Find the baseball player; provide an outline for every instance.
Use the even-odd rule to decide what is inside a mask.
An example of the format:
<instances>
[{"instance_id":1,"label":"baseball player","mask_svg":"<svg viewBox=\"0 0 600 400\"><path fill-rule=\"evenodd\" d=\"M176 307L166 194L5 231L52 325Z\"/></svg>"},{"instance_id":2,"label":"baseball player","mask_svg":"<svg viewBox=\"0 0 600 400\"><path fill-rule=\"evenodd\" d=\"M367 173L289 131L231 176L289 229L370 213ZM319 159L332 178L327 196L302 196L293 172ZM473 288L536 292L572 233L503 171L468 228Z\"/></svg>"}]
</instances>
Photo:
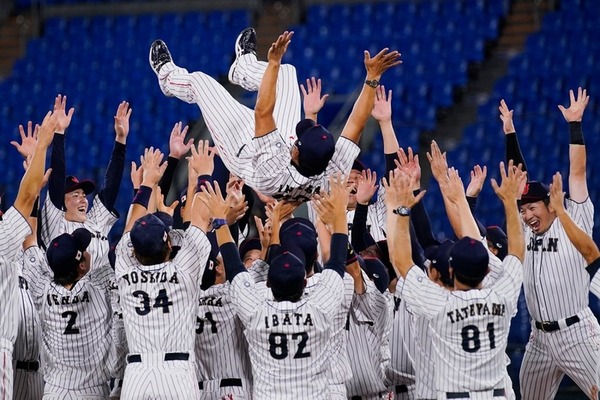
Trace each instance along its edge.
<instances>
[{"instance_id":1,"label":"baseball player","mask_svg":"<svg viewBox=\"0 0 600 400\"><path fill-rule=\"evenodd\" d=\"M150 63L157 76L161 90L168 96L174 96L186 102L198 104L220 155L228 169L253 189L276 198L297 201L307 201L327 183L323 176L339 171L347 174L360 150L357 144L373 104L374 90L378 85L380 77L387 69L400 63L398 52L384 49L373 58L365 51L365 64L367 71L367 79L339 140L335 144L331 133L311 119L300 121L300 99L294 66L281 64L281 60L294 32L285 32L269 50L269 63L257 63L254 50L255 36L252 29L248 35L240 35L236 45L238 49L234 76L252 84L253 90L260 89L254 111L240 104L214 79L201 72L190 73L174 64L165 43L158 39L150 48Z\"/></svg>"},{"instance_id":2,"label":"baseball player","mask_svg":"<svg viewBox=\"0 0 600 400\"><path fill-rule=\"evenodd\" d=\"M78 228L84 228L92 233L93 238L88 251L92 256L92 268L108 264L108 254L109 248L108 233L118 218L114 206L123 174L126 145L126 140L129 133L129 121L131 110L127 102L119 103L114 124L116 135L113 151L105 175L105 183L103 189L95 196L92 207L88 210L88 203L87 196L95 191L94 182L87 180L80 181L72 176L65 177L65 130L69 127L74 111L73 107L66 113L66 96L58 95L55 100L54 109L58 119L59 125L53 139L51 162L52 172L48 187L48 193L42 211L42 241L46 244L56 237L63 233L69 233Z\"/></svg>"},{"instance_id":3,"label":"baseball player","mask_svg":"<svg viewBox=\"0 0 600 400\"><path fill-rule=\"evenodd\" d=\"M115 271L117 275L122 312L129 350L121 397L125 399L189 399L198 397L198 385L195 371L194 346L196 317L200 282L210 250L210 244L205 234L209 218L200 203L195 198L192 204L191 224L186 230L181 248L174 258L170 260L171 245L167 228L162 221L152 214L146 214L153 186L158 183L166 167L159 150L146 149L142 162L143 176L142 184L133 201L123 236L117 247ZM194 147L188 164L198 176L212 174L212 157L207 142L200 142L200 155ZM169 208L172 215L175 203Z\"/></svg>"},{"instance_id":4,"label":"baseball player","mask_svg":"<svg viewBox=\"0 0 600 400\"><path fill-rule=\"evenodd\" d=\"M0 219L0 304L4 305L0 309L0 354L0 395L3 400L13 398L13 365L12 361L13 347L17 336L19 312L17 288L18 288L17 271L14 259L26 236L32 233L31 228L26 219L32 212L34 203L39 194L44 174L45 160L47 151L52 139L52 133L56 126L56 118L50 111L45 117L40 127L30 163L21 181L17 195L14 203Z\"/></svg>"},{"instance_id":5,"label":"baseball player","mask_svg":"<svg viewBox=\"0 0 600 400\"><path fill-rule=\"evenodd\" d=\"M520 206L525 232L526 246L524 288L528 310L532 319L532 335L527 345L520 372L521 394L524 399L553 398L556 394L563 376L567 374L589 398L596 399L600 385L600 347L596 345L600 339L600 326L588 306L590 277L585 269L587 262L570 240L561 221L553 208L549 206L549 188L544 184L533 181L525 185ZM560 104L559 109L569 125L570 133L569 158L569 197L566 203L566 209L575 223L588 235L592 234L594 209L588 191L586 179L586 151L581 122L589 97L586 90L579 88L576 95L570 90L570 105L567 109ZM504 100L499 107L505 135L512 133L516 142L516 136L511 113ZM521 158L517 146L513 146L515 154L508 154L514 158Z\"/></svg>"},{"instance_id":6,"label":"baseball player","mask_svg":"<svg viewBox=\"0 0 600 400\"><path fill-rule=\"evenodd\" d=\"M232 283L233 303L246 329L245 333L248 340L254 382L253 397L263 399L300 398L330 399L326 374L329 362L326 353L331 330L331 319L341 304L343 296L343 277L348 243L345 211L348 193L343 179L331 180L331 195L324 195L317 205L318 212L333 212L334 233L332 238L331 257L322 272L318 287L307 297L303 294L306 283L304 253L295 246L283 247L271 257L267 285L271 290L273 298L268 300L265 288L257 285L242 264L228 229L217 228L216 232L228 279ZM208 186L200 196L212 212L214 220L221 220L229 206L216 186L214 190Z\"/></svg>"},{"instance_id":7,"label":"baseball player","mask_svg":"<svg viewBox=\"0 0 600 400\"><path fill-rule=\"evenodd\" d=\"M489 270L489 254L483 242L465 236L452 246L450 264L455 290L451 292L429 280L421 269L415 268L411 258L411 247L407 245L390 248L391 258L398 273L405 278L402 297L411 312L429 318L435 351L435 382L438 399L453 398L505 398L504 378L505 370L504 350L506 346L510 321L515 312L523 274L519 256L524 257L524 246L522 240L522 229L518 219L516 204L520 181L526 178L524 174L510 163L507 174L501 164L502 183L500 187L493 181L494 189L504 204L509 232L509 253L504 262L504 271L494 284L482 289L482 282ZM386 205L394 212L388 214L388 240L398 243L409 243L409 223L410 207L420 200L422 193L415 197L412 192L410 177L402 172L390 174L390 184L386 186ZM469 212L466 199L456 205L465 212Z\"/></svg>"}]
</instances>

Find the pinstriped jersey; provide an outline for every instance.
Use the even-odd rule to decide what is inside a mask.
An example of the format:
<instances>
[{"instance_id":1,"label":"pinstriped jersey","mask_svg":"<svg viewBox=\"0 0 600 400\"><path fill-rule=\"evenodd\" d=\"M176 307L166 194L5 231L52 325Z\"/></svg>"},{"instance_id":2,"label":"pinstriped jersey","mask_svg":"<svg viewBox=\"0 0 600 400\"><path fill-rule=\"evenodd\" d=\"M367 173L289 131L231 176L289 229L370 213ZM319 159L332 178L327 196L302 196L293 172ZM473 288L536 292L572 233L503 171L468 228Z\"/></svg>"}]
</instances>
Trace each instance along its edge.
<instances>
[{"instance_id":1,"label":"pinstriped jersey","mask_svg":"<svg viewBox=\"0 0 600 400\"><path fill-rule=\"evenodd\" d=\"M413 329L411 329L411 316L408 312L406 306L406 302L402 300L401 295L404 283L404 279L400 276L397 281L396 288L393 299L394 305L389 344L390 350L390 362L387 367L386 374L388 386L405 385L410 385L415 383L415 371L413 366L414 362L412 357L415 352L415 341Z\"/></svg>"},{"instance_id":2,"label":"pinstriped jersey","mask_svg":"<svg viewBox=\"0 0 600 400\"><path fill-rule=\"evenodd\" d=\"M525 230L526 252L524 263L525 268L524 283L526 301L528 310L533 320L538 321L555 321L572 316L588 307L588 297L590 278L585 268L587 264L582 256L570 241L560 221L556 218L548 230L540 235L534 234L528 226L524 226ZM593 229L594 207L589 197L584 203L576 203L570 199L565 202L567 211L578 226L590 235Z\"/></svg>"},{"instance_id":3,"label":"pinstriped jersey","mask_svg":"<svg viewBox=\"0 0 600 400\"><path fill-rule=\"evenodd\" d=\"M42 226L41 237L44 244L48 245L53 239L64 233L71 233L79 228L84 228L92 233L92 239L86 251L90 253L92 257L91 269L108 264L108 254L109 250L108 235L112 227L118 219L116 215L109 211L104 205L97 194L94 198L93 205L88 212L86 221L83 223L65 220L65 211L56 208L50 198L47 194L41 214L42 216Z\"/></svg>"},{"instance_id":4,"label":"pinstriped jersey","mask_svg":"<svg viewBox=\"0 0 600 400\"><path fill-rule=\"evenodd\" d=\"M435 350L434 360L435 368L435 384L437 392L451 392L480 391L503 387L506 363L505 352L511 319L516 312L517 301L523 277L523 268L519 259L509 254L503 261L504 271L494 283L482 289L474 289L466 291L449 291L430 281L423 271L416 267L411 268L407 275L401 297L407 302L409 311L427 318L430 322L432 339Z\"/></svg>"},{"instance_id":5,"label":"pinstriped jersey","mask_svg":"<svg viewBox=\"0 0 600 400\"><path fill-rule=\"evenodd\" d=\"M308 178L300 174L291 163L290 147L278 129L261 137L253 139L251 143L241 148L239 156L243 158L251 158L251 162L242 166L244 172L240 176L248 186L265 194L272 195L276 200L309 201L312 195L328 188L328 177L338 172L348 175L353 162L360 152L360 148L351 140L341 137L336 141L334 154L323 174Z\"/></svg>"},{"instance_id":6,"label":"pinstriped jersey","mask_svg":"<svg viewBox=\"0 0 600 400\"><path fill-rule=\"evenodd\" d=\"M349 322L349 334L348 351L352 373L352 379L346 382L348 396L363 396L376 395L387 390L385 382L385 372L390 360L389 343L389 334L391 326L392 308L385 293L381 293L363 272L363 277L366 287L366 292L361 295L355 294L352 303Z\"/></svg>"},{"instance_id":7,"label":"pinstriped jersey","mask_svg":"<svg viewBox=\"0 0 600 400\"><path fill-rule=\"evenodd\" d=\"M328 347L327 354L330 359L330 367L327 372L329 379L329 383L334 385L343 384L352 378L352 372L347 350L348 342L348 332L346 328L350 308L354 293L354 283L353 279L349 274L345 273L343 279L344 293L342 305L337 311L332 320L331 339L328 343ZM316 273L307 279L307 284L305 290L305 295L309 296L314 290L319 288L319 282L321 277L321 273Z\"/></svg>"},{"instance_id":8,"label":"pinstriped jersey","mask_svg":"<svg viewBox=\"0 0 600 400\"><path fill-rule=\"evenodd\" d=\"M31 233L31 229L25 218L12 206L2 217L0 221L0 319L0 337L9 340L14 343L17 335L19 314L18 295L18 265L14 260L26 236Z\"/></svg>"},{"instance_id":9,"label":"pinstriped jersey","mask_svg":"<svg viewBox=\"0 0 600 400\"><path fill-rule=\"evenodd\" d=\"M591 279L590 286L590 291L596 296L600 298L600 274L596 273L595 272ZM596 270L600 264L600 257L593 262L589 265L590 269Z\"/></svg>"},{"instance_id":10,"label":"pinstriped jersey","mask_svg":"<svg viewBox=\"0 0 600 400\"><path fill-rule=\"evenodd\" d=\"M43 267L38 267L40 278L46 281L41 294L42 300L40 312L40 321L42 333L42 355L44 380L51 385L66 389L82 389L105 385L109 377L106 364L111 345L112 313L110 302L109 286L114 272L108 264L90 272L74 284L70 290L49 280L49 275L42 275Z\"/></svg>"},{"instance_id":11,"label":"pinstriped jersey","mask_svg":"<svg viewBox=\"0 0 600 400\"><path fill-rule=\"evenodd\" d=\"M20 251L16 261L17 261L19 273L18 279L19 291L19 311L18 332L13 352L13 359L22 361L31 360L39 360L40 353L39 344L41 342L40 327L38 311L30 294L29 282L25 275L23 266L25 261L25 257L30 258L30 253L26 251ZM34 246L36 250L38 246Z\"/></svg>"},{"instance_id":12,"label":"pinstriped jersey","mask_svg":"<svg viewBox=\"0 0 600 400\"><path fill-rule=\"evenodd\" d=\"M195 347L197 366L197 375L199 381L215 380L227 378L237 378L251 380L251 367L246 339L244 335L242 322L235 313L230 294L231 286L229 282L211 286L208 290L200 292L197 320Z\"/></svg>"},{"instance_id":13,"label":"pinstriped jersey","mask_svg":"<svg viewBox=\"0 0 600 400\"><path fill-rule=\"evenodd\" d=\"M116 274L118 281L120 300L127 340L130 353L187 352L194 355L195 330L200 278L209 255L211 245L203 231L191 225L186 231L181 248L174 259L160 264L144 266L135 258L129 232L124 234L116 249Z\"/></svg>"},{"instance_id":14,"label":"pinstriped jersey","mask_svg":"<svg viewBox=\"0 0 600 400\"><path fill-rule=\"evenodd\" d=\"M343 281L337 273L332 270L325 270L321 275L318 286L311 292L310 296L304 296L297 302L283 301L279 302L267 299L261 287L254 283L250 274L244 272L237 274L232 283L232 297L235 308L246 329L245 334L248 341L253 374L253 397L259 399L316 399L329 399L328 380L325 373L329 366L329 360L326 355L327 345L331 335L331 321L343 300Z\"/></svg>"}]
</instances>

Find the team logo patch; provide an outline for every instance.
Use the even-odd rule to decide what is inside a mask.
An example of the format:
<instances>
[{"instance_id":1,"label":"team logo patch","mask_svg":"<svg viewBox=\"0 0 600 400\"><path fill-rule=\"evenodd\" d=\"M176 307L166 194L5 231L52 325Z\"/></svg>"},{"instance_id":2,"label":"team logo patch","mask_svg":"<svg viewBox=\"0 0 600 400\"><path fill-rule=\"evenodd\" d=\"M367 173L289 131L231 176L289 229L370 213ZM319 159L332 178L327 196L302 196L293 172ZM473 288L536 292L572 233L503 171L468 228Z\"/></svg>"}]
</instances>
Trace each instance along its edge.
<instances>
[{"instance_id":1,"label":"team logo patch","mask_svg":"<svg viewBox=\"0 0 600 400\"><path fill-rule=\"evenodd\" d=\"M417 279L418 282L422 282L423 281L423 277L419 276Z\"/></svg>"},{"instance_id":2,"label":"team logo patch","mask_svg":"<svg viewBox=\"0 0 600 400\"><path fill-rule=\"evenodd\" d=\"M277 148L281 148L282 144L281 142L276 142L275 145Z\"/></svg>"},{"instance_id":3,"label":"team logo patch","mask_svg":"<svg viewBox=\"0 0 600 400\"><path fill-rule=\"evenodd\" d=\"M36 257L32 257L34 256L30 257L29 261L33 264L34 262L35 264L37 260Z\"/></svg>"},{"instance_id":4,"label":"team logo patch","mask_svg":"<svg viewBox=\"0 0 600 400\"><path fill-rule=\"evenodd\" d=\"M245 283L244 281L244 286L246 287L250 287L250 283L246 281Z\"/></svg>"}]
</instances>

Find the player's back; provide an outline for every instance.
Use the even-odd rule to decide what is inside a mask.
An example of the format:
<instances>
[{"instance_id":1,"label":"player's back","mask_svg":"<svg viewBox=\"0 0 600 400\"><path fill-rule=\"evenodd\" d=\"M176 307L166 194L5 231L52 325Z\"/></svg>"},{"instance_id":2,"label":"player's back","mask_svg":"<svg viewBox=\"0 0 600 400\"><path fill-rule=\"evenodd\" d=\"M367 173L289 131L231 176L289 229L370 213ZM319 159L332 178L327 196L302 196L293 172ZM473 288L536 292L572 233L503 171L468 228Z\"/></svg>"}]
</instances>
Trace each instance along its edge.
<instances>
[{"instance_id":1,"label":"player's back","mask_svg":"<svg viewBox=\"0 0 600 400\"><path fill-rule=\"evenodd\" d=\"M106 363L111 343L111 323L112 313L107 286L109 279L113 272L109 265L90 272L68 289L61 285L51 282L47 283L45 291L45 300L40 311L40 319L42 331L44 378L47 383L67 389L80 389L102 385L109 379Z\"/></svg>"},{"instance_id":2,"label":"player's back","mask_svg":"<svg viewBox=\"0 0 600 400\"><path fill-rule=\"evenodd\" d=\"M229 281L221 284L213 285L205 291L201 291L198 303L198 308L195 344L198 380L202 381L228 378L251 379L251 368L247 342L243 332L243 326L241 321L234 311L229 292L231 286Z\"/></svg>"},{"instance_id":3,"label":"player's back","mask_svg":"<svg viewBox=\"0 0 600 400\"><path fill-rule=\"evenodd\" d=\"M331 324L329 316L321 311L319 304L312 301L310 297L306 297L296 302L267 300L257 308L250 324L247 325L245 334L248 339L253 368L254 384L254 397L262 399L328 399L328 381L325 373L330 364L326 355L327 344L330 338Z\"/></svg>"}]
</instances>

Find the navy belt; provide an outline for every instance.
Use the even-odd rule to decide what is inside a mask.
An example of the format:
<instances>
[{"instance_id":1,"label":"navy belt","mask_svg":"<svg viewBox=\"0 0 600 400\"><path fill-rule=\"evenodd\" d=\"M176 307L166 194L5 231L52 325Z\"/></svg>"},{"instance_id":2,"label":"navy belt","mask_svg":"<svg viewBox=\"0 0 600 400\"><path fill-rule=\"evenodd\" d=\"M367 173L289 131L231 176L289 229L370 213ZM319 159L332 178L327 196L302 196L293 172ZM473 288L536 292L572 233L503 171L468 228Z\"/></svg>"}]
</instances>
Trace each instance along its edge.
<instances>
[{"instance_id":1,"label":"navy belt","mask_svg":"<svg viewBox=\"0 0 600 400\"><path fill-rule=\"evenodd\" d=\"M181 361L185 361L189 360L189 353L165 353L164 360L165 361L174 361L178 360ZM127 362L130 363L137 363L142 361L141 355L137 354L135 354L127 356Z\"/></svg>"},{"instance_id":2,"label":"navy belt","mask_svg":"<svg viewBox=\"0 0 600 400\"><path fill-rule=\"evenodd\" d=\"M549 321L541 322L535 321L535 327L540 330L544 332L551 332L555 331L560 330L560 326L558 321ZM580 321L580 318L576 315L570 317L565 319L566 327L570 326Z\"/></svg>"},{"instance_id":3,"label":"navy belt","mask_svg":"<svg viewBox=\"0 0 600 400\"><path fill-rule=\"evenodd\" d=\"M31 372L37 372L39 369L39 363L36 359L31 361L17 361L16 364L16 368L18 369L25 370Z\"/></svg>"},{"instance_id":4,"label":"navy belt","mask_svg":"<svg viewBox=\"0 0 600 400\"><path fill-rule=\"evenodd\" d=\"M349 400L361 400L364 398L360 396L353 396L349 398L351 399ZM380 398L381 397L387 394L387 392L380 392L377 394ZM365 398L366 400L366 397Z\"/></svg>"},{"instance_id":5,"label":"navy belt","mask_svg":"<svg viewBox=\"0 0 600 400\"><path fill-rule=\"evenodd\" d=\"M396 385L395 388L395 393L398 394L403 393L407 393L408 391L408 386L406 385Z\"/></svg>"},{"instance_id":6,"label":"navy belt","mask_svg":"<svg viewBox=\"0 0 600 400\"><path fill-rule=\"evenodd\" d=\"M242 382L242 380L237 378L225 378L220 380L219 388L228 387L243 387ZM198 384L200 390L204 390L204 381L199 381Z\"/></svg>"},{"instance_id":7,"label":"navy belt","mask_svg":"<svg viewBox=\"0 0 600 400\"><path fill-rule=\"evenodd\" d=\"M470 396L469 392L447 392L446 395L446 399L451 399L470 398ZM501 389L494 389L493 392L493 397L505 397L505 389L503 388Z\"/></svg>"}]
</instances>

